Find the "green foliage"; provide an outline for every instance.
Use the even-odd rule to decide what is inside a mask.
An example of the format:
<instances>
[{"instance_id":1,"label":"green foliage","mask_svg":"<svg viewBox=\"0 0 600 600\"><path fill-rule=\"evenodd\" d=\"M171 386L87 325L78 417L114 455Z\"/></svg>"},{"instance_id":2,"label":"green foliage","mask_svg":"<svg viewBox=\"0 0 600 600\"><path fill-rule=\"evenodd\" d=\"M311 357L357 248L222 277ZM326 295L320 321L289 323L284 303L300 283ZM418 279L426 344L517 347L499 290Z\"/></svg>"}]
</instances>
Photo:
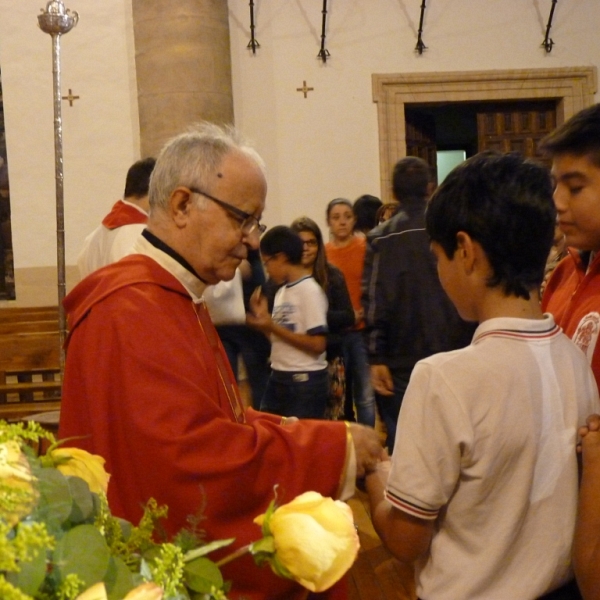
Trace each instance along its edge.
<instances>
[{"instance_id":1,"label":"green foliage","mask_svg":"<svg viewBox=\"0 0 600 600\"><path fill-rule=\"evenodd\" d=\"M184 571L185 583L188 588L195 592L207 594L210 594L212 590L218 590L222 588L223 584L223 579L219 569L212 561L204 557L200 557L186 564Z\"/></svg>"},{"instance_id":2,"label":"green foliage","mask_svg":"<svg viewBox=\"0 0 600 600\"><path fill-rule=\"evenodd\" d=\"M151 564L150 568L153 576L153 580L163 588L167 597L176 595L183 584L183 577L184 567L183 554L180 548L172 544L162 544L158 555Z\"/></svg>"},{"instance_id":3,"label":"green foliage","mask_svg":"<svg viewBox=\"0 0 600 600\"><path fill-rule=\"evenodd\" d=\"M101 502L101 509L95 521L95 525L102 533L112 555L121 558L131 571L136 571L139 567L142 556L157 545L153 539L156 523L167 516L168 508L164 506L159 506L154 499L150 499L145 506L143 515L137 528L127 521L113 516L110 512L105 497Z\"/></svg>"},{"instance_id":4,"label":"green foliage","mask_svg":"<svg viewBox=\"0 0 600 600\"><path fill-rule=\"evenodd\" d=\"M45 440L56 445L54 437L33 422L12 425L0 420L0 449L3 460L0 471L0 600L72 600L95 583L104 582L108 600L121 600L134 588L144 582L154 582L163 589L164 600L226 600L230 584L224 581L218 565L208 558L208 554L233 543L234 539L205 542L206 533L199 527L204 518L203 507L188 519L189 527L179 532L171 543L161 542L160 521L167 516L168 509L150 498L138 526L112 515L105 494L92 493L88 484L79 477L62 475L53 459L35 456L30 446ZM266 558L273 549L273 539L269 538L252 546L254 555ZM252 548L246 547L235 552L221 563L241 555ZM272 502L263 528L268 531L269 517L276 508Z\"/></svg>"},{"instance_id":5,"label":"green foliage","mask_svg":"<svg viewBox=\"0 0 600 600\"><path fill-rule=\"evenodd\" d=\"M26 424L21 422L12 424L2 421L2 425L0 428L0 443L11 441L16 441L22 446L28 443L39 444L43 439L47 440L51 443L55 443L55 438L53 434L43 429L40 424L29 420Z\"/></svg>"}]
</instances>

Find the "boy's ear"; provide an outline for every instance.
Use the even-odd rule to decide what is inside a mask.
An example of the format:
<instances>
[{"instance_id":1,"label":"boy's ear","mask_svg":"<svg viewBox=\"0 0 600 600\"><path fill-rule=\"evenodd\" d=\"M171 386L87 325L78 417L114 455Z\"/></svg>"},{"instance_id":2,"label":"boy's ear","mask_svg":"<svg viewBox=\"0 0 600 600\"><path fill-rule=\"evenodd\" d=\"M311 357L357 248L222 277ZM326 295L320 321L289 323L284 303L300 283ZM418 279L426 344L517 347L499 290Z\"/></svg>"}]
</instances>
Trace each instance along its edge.
<instances>
[{"instance_id":1,"label":"boy's ear","mask_svg":"<svg viewBox=\"0 0 600 600\"><path fill-rule=\"evenodd\" d=\"M468 233L461 231L456 234L457 242L457 249L454 256L459 259L463 265L466 273L469 274L473 271L477 255L477 251L474 241Z\"/></svg>"}]
</instances>

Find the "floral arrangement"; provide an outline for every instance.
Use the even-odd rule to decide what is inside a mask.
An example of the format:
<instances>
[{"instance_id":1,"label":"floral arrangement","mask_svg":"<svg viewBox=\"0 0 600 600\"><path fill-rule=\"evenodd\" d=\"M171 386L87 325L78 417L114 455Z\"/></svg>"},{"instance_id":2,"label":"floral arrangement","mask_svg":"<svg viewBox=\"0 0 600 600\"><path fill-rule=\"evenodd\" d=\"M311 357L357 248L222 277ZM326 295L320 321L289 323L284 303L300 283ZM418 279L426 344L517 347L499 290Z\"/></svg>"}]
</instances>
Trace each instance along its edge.
<instances>
[{"instance_id":1,"label":"floral arrangement","mask_svg":"<svg viewBox=\"0 0 600 600\"><path fill-rule=\"evenodd\" d=\"M260 526L264 537L217 562L208 558L209 553L232 544L233 539L207 542L196 526L182 531L169 543L157 543L154 536L156 523L167 514L168 508L149 499L140 523L136 526L111 514L106 497L109 476L104 469L104 459L76 448L63 447L51 434L33 422L12 424L0 420L0 599L10 600L226 600L231 583L224 581L219 567L246 553L252 554L257 565L268 564L277 575L295 580L311 591L324 591L339 580L355 560L359 544L350 508L344 503L308 491L279 508L273 500L266 513L255 518L258 536ZM39 457L32 447L45 444L49 448Z\"/></svg>"}]
</instances>

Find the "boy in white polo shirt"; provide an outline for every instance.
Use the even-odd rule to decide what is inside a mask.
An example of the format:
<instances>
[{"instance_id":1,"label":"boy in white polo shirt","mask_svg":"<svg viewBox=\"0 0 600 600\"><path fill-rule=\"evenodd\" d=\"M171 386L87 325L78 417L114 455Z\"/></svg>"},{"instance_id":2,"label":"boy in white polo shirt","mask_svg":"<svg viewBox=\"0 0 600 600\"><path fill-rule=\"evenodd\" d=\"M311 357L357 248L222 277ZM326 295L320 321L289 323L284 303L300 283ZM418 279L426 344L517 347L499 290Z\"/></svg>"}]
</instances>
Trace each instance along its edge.
<instances>
[{"instance_id":1,"label":"boy in white polo shirt","mask_svg":"<svg viewBox=\"0 0 600 600\"><path fill-rule=\"evenodd\" d=\"M374 522L387 547L402 561L416 563L417 591L421 600L531 600L552 593L551 598L577 598L571 594L571 551L577 504L577 465L575 449L577 429L599 406L595 380L583 354L540 309L538 292L553 237L556 214L547 170L514 154L503 155L484 153L467 160L449 175L433 196L427 209L426 224L442 285L463 318L480 324L469 347L420 360L412 374L400 414L393 459L366 479Z\"/></svg>"},{"instance_id":2,"label":"boy in white polo shirt","mask_svg":"<svg viewBox=\"0 0 600 600\"><path fill-rule=\"evenodd\" d=\"M247 317L248 324L262 331L271 338L271 373L264 396L260 404L260 410L288 417L293 416L300 418L324 418L328 397L328 374L326 356L327 313L328 303L324 291L312 276L312 268L302 266L303 241L296 232L285 226L277 226L266 232L260 241L260 251L266 271L275 284L281 285L275 296L272 317L269 313L266 298L259 293L254 294L250 302L251 313Z\"/></svg>"}]
</instances>

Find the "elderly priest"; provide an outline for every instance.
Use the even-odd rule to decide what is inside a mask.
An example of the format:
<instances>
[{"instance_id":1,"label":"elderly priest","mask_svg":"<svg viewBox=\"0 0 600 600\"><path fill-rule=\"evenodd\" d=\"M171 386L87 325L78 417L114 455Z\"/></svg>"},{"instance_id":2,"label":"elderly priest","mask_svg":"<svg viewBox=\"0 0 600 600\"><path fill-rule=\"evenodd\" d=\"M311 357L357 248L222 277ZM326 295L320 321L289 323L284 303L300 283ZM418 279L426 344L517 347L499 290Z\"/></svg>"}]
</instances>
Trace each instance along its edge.
<instances>
[{"instance_id":1,"label":"elderly priest","mask_svg":"<svg viewBox=\"0 0 600 600\"><path fill-rule=\"evenodd\" d=\"M264 226L259 221L265 205L266 185L261 158L238 139L235 130L204 124L171 140L159 155L150 183L150 214L148 225L135 245L134 254L89 275L64 300L70 322L59 437L82 436L73 443L106 459L111 478L108 494L113 513L136 522L142 514L142 505L151 497L170 507L165 529L171 535L186 525L186 518L203 508L206 519L201 524L210 540L233 537L238 548L260 537L260 530L251 521L268 507L277 484L281 504L310 489L342 499L352 494L355 479L374 467L382 451L375 431L355 424L311 420L294 421L244 408L223 349L201 297L207 285L231 279L250 248L256 248ZM248 556L223 567L224 576L234 582L230 598L300 600L307 592L292 581L276 578L269 569L256 567Z\"/></svg>"}]
</instances>

